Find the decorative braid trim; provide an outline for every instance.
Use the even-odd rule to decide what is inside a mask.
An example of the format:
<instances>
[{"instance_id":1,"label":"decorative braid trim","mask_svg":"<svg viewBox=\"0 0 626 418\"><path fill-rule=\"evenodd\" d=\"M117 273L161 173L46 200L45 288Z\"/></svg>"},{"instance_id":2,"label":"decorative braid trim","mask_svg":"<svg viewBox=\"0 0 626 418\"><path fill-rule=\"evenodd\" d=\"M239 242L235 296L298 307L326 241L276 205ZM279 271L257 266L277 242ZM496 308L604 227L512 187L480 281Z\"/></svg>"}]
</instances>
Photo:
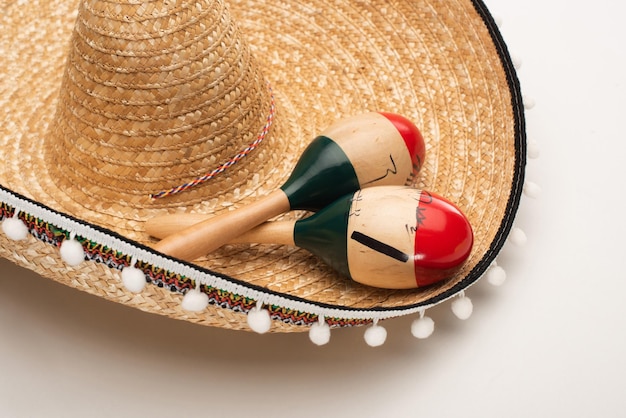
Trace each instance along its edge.
<instances>
[{"instance_id":1,"label":"decorative braid trim","mask_svg":"<svg viewBox=\"0 0 626 418\"><path fill-rule=\"evenodd\" d=\"M135 267L141 270L145 275L147 283L184 295L188 291L197 287L209 297L209 304L238 312L247 313L260 304L268 310L272 319L294 325L310 326L318 323L321 316L330 327L346 327L364 325L378 320L417 313L433 305L427 304L396 308L387 308L368 310L338 307L321 303L317 303L275 292L234 279L190 264L184 263L156 253L149 248L112 232L63 214L0 187L0 221L13 217L17 209L18 217L27 227L31 235L40 241L59 248L65 239L69 239L73 233L84 249L86 261L100 263L111 269L120 271L124 268L130 266L133 259L137 260Z\"/></svg>"}]
</instances>

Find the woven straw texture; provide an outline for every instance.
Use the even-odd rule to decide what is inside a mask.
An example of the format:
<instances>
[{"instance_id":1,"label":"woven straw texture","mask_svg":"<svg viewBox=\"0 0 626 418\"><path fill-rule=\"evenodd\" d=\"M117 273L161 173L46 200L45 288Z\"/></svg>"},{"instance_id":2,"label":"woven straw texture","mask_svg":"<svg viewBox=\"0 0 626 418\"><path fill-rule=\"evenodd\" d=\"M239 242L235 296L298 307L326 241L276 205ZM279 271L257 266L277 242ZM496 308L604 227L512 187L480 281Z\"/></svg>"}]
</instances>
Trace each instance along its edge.
<instances>
[{"instance_id":1,"label":"woven straw texture","mask_svg":"<svg viewBox=\"0 0 626 418\"><path fill-rule=\"evenodd\" d=\"M466 265L454 279L423 290L397 291L369 288L340 277L303 249L268 245L229 245L197 262L200 266L274 292L318 304L366 310L405 307L428 303L465 285L491 262L515 211L520 179L519 123L514 106L518 101L494 40L475 4L467 0L372 1L368 2L342 0L269 2L249 0L233 2L168 0L147 2L121 1L3 1L0 7L0 54L4 57L0 77L2 186L57 210L144 244L153 242L143 231L143 221L153 216L184 211L214 214L242 206L280 187L309 141L338 118L368 111L387 111L402 114L415 122L426 140L426 159L415 185L447 197L465 212L475 231L475 247ZM2 256L71 287L150 312L212 326L245 330L245 314L215 307L196 315L180 309L180 295L152 285L138 296L125 291L116 272L92 262L71 269L60 260L57 249L31 238L19 243L1 237ZM174 196L152 201L149 194L182 184L219 166L250 144L262 129L270 111L270 93L276 97L276 115L267 138L245 158L206 183ZM279 324L274 331L298 331L301 327Z\"/></svg>"}]
</instances>

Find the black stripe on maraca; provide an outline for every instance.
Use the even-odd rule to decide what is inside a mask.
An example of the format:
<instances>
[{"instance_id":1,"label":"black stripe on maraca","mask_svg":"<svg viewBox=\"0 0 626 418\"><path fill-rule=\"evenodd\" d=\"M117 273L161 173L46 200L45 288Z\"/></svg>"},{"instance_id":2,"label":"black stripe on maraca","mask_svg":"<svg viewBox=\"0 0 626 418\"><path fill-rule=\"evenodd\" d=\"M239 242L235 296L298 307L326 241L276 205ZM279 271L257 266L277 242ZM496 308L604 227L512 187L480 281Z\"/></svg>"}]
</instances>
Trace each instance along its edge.
<instances>
[{"instance_id":1,"label":"black stripe on maraca","mask_svg":"<svg viewBox=\"0 0 626 418\"><path fill-rule=\"evenodd\" d=\"M407 262L409 259L409 255L395 248L376 239L357 231L353 231L350 238L374 250L390 257L396 260L403 262Z\"/></svg>"}]
</instances>

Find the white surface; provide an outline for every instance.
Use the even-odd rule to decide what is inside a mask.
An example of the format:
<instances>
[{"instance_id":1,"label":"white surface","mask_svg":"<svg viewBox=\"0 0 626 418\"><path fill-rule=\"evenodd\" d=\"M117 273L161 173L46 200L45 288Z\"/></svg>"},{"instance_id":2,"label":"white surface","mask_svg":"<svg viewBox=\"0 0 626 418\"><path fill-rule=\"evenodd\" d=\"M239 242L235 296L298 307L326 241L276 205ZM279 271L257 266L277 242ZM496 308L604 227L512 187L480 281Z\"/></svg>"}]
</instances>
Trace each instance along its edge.
<instances>
[{"instance_id":1,"label":"white surface","mask_svg":"<svg viewBox=\"0 0 626 418\"><path fill-rule=\"evenodd\" d=\"M172 417L176 416L333 417L617 417L626 415L623 377L626 372L626 279L623 266L625 224L623 215L626 141L624 130L626 86L624 80L626 27L622 22L626 3L601 0L590 2L487 0L492 11L503 18L502 30L510 49L524 60L519 73L524 92L536 100L535 108L527 112L528 137L541 145L541 159L529 161L527 178L543 187L540 200L524 199L516 224L525 230L530 240L522 251L509 247L499 260L508 272L506 283L496 288L484 281L468 291L475 311L468 321L457 320L447 303L427 313L437 322L434 334L427 340L416 340L410 332L412 317L383 322L390 335L383 347L371 348L363 342L363 329L333 331L329 346L315 347L305 334L263 336L196 326L134 311L64 287L0 261L0 417Z\"/></svg>"}]
</instances>

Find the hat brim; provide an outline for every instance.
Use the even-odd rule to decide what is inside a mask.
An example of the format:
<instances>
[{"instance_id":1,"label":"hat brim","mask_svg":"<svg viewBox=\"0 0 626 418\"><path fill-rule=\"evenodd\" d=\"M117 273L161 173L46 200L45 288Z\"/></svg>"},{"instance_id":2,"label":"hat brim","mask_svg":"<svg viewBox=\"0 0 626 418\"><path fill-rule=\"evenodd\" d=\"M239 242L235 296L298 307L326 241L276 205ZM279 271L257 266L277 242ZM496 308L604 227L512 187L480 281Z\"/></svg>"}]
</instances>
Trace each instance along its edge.
<instances>
[{"instance_id":1,"label":"hat brim","mask_svg":"<svg viewBox=\"0 0 626 418\"><path fill-rule=\"evenodd\" d=\"M6 58L0 87L3 117L2 139L3 167L0 171L2 218L9 218L17 212L30 231L28 238L16 242L3 234L0 238L1 255L46 277L87 292L150 312L202 324L235 329L249 329L245 315L259 305L267 307L274 321L273 331L299 331L323 317L332 326L356 325L415 312L449 298L478 280L496 257L510 232L522 191L526 151L523 107L518 81L507 49L491 16L481 1L408 1L395 4L340 1L300 1L276 5L252 1L235 1L230 5L233 17L239 24L276 95L278 117L293 137L284 175L308 141L337 118L367 111L391 111L414 120L425 138L428 155L415 185L448 197L465 212L474 228L475 245L468 261L454 278L428 288L401 291L370 288L341 278L308 253L299 249L265 245L227 247L197 263L184 263L156 253L148 245L151 239L143 234L142 218L134 214L68 210L59 197L65 191L46 189L44 154L38 147L54 115L67 46L78 4L74 1L10 6L2 18L1 51ZM119 271L136 261L150 282L141 293L131 293L123 286ZM57 251L62 242L75 234L85 249L86 261L76 267L68 266ZM189 312L180 307L182 295L197 286L208 296L210 306L201 312ZM277 175L267 188L279 185L283 175Z\"/></svg>"}]
</instances>

